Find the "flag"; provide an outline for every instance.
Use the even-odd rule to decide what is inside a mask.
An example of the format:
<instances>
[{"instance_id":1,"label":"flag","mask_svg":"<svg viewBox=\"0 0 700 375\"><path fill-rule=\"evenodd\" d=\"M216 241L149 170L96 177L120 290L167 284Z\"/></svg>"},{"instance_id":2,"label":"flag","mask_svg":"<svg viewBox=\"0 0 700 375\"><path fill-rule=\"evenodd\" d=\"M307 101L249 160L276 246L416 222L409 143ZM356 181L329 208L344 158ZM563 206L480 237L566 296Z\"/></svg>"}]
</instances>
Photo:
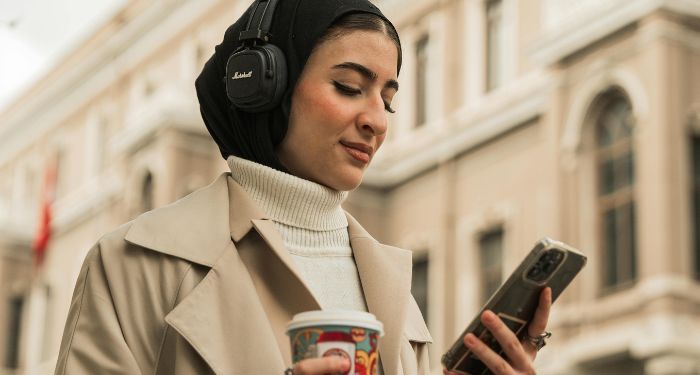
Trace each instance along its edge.
<instances>
[{"instance_id":1,"label":"flag","mask_svg":"<svg viewBox=\"0 0 700 375\"><path fill-rule=\"evenodd\" d=\"M34 253L34 262L36 267L40 267L44 260L46 251L51 235L52 206L55 196L55 188L57 176L57 170L56 163L52 161L48 163L44 174L44 178L40 198L40 208L37 229L32 245Z\"/></svg>"}]
</instances>

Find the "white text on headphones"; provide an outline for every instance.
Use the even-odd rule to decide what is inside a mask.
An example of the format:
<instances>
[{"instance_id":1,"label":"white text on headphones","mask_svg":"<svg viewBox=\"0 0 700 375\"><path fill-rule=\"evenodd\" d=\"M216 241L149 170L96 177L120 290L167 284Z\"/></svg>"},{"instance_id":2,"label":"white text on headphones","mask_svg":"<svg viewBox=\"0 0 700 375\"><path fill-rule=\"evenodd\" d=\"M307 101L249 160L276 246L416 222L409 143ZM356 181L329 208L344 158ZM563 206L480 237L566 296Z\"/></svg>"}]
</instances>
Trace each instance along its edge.
<instances>
[{"instance_id":1,"label":"white text on headphones","mask_svg":"<svg viewBox=\"0 0 700 375\"><path fill-rule=\"evenodd\" d=\"M246 73L236 72L235 72L234 76L231 78L235 80L238 79L248 78L252 77L252 70Z\"/></svg>"}]
</instances>

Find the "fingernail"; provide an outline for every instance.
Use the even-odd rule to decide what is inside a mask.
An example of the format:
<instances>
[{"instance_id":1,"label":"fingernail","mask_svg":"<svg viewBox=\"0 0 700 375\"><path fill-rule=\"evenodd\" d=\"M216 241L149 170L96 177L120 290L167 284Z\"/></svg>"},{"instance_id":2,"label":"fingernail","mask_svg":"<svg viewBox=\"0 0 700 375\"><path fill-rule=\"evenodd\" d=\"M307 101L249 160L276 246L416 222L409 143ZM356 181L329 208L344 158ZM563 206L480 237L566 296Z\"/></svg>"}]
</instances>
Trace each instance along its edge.
<instances>
[{"instance_id":1,"label":"fingernail","mask_svg":"<svg viewBox=\"0 0 700 375\"><path fill-rule=\"evenodd\" d=\"M482 315L482 321L487 322L492 322L494 318L494 314L490 310L486 310Z\"/></svg>"},{"instance_id":2,"label":"fingernail","mask_svg":"<svg viewBox=\"0 0 700 375\"><path fill-rule=\"evenodd\" d=\"M476 337L472 334L470 333L465 336L465 343L469 346L471 347L472 346L476 343Z\"/></svg>"}]
</instances>

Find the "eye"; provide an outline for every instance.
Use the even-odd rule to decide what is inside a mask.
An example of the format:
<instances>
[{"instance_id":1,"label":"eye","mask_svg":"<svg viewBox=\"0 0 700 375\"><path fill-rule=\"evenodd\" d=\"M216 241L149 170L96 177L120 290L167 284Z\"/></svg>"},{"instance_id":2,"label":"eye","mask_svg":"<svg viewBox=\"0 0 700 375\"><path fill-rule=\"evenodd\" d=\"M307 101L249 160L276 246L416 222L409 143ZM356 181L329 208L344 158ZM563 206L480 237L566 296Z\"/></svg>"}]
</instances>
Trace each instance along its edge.
<instances>
[{"instance_id":1,"label":"eye","mask_svg":"<svg viewBox=\"0 0 700 375\"><path fill-rule=\"evenodd\" d=\"M351 96L355 96L360 94L363 92L359 89L356 89L352 87L348 86L337 81L333 81L333 85L335 86L336 90L340 92L342 95ZM386 111L390 113L395 113L395 110L391 108L389 103L384 99L384 106Z\"/></svg>"},{"instance_id":2,"label":"eye","mask_svg":"<svg viewBox=\"0 0 700 375\"><path fill-rule=\"evenodd\" d=\"M361 94L361 90L353 88L349 86L343 84L337 81L333 81L333 83L337 91L338 91L342 94L348 96L353 96Z\"/></svg>"}]
</instances>

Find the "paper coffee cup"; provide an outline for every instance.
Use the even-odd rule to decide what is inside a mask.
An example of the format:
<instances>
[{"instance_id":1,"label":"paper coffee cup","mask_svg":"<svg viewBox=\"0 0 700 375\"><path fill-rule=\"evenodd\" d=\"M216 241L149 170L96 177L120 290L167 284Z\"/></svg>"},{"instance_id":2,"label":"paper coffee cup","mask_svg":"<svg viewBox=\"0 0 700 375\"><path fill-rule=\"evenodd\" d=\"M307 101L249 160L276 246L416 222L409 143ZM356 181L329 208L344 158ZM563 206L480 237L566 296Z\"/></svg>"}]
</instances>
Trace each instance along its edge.
<instances>
[{"instance_id":1,"label":"paper coffee cup","mask_svg":"<svg viewBox=\"0 0 700 375\"><path fill-rule=\"evenodd\" d=\"M371 313L356 311L319 311L302 312L295 315L287 327L287 334L290 338L293 363L310 358L318 358L333 355L345 357L351 362L351 369L344 374L372 375L377 373L378 359L378 343L379 337L383 336L383 324Z\"/></svg>"}]
</instances>

